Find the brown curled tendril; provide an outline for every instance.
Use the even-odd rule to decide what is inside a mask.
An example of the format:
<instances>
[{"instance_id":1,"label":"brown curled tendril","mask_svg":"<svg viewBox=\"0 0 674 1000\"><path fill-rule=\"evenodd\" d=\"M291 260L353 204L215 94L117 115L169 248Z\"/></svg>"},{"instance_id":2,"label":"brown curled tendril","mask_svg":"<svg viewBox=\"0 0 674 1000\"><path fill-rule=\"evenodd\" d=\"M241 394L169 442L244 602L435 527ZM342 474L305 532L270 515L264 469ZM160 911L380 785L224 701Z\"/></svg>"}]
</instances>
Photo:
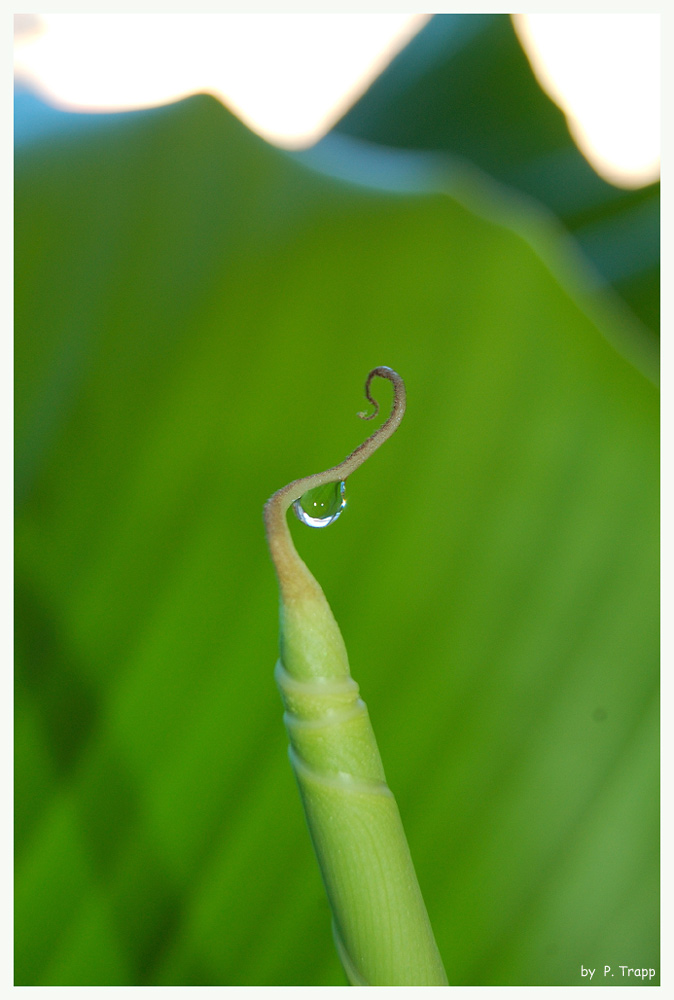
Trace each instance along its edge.
<instances>
[{"instance_id":1,"label":"brown curled tendril","mask_svg":"<svg viewBox=\"0 0 674 1000\"><path fill-rule=\"evenodd\" d=\"M264 507L264 518L268 544L282 587L290 583L290 577L300 566L304 568L294 548L285 516L290 505L308 491L322 485L343 481L370 457L377 448L395 432L404 415L406 403L406 393L403 378L390 367L380 366L371 370L367 377L365 385L365 396L374 409L372 414L358 413L360 419L371 420L378 414L379 406L369 390L374 377L386 378L393 384L394 396L391 412L385 422L339 464L324 471L295 480L273 494Z\"/></svg>"},{"instance_id":2,"label":"brown curled tendril","mask_svg":"<svg viewBox=\"0 0 674 1000\"><path fill-rule=\"evenodd\" d=\"M368 401L374 408L373 412L368 415L364 412L359 412L358 415L361 419L370 420L377 416L379 409L379 403L372 396L370 390L371 381L376 376L388 378L393 382L395 388L397 379L400 384L403 395L403 413L405 405L405 399L404 395L405 391L404 384L400 376L394 370L383 366L374 369L369 373L365 384L364 393ZM394 405L391 416L395 413L396 397L394 397Z\"/></svg>"}]
</instances>

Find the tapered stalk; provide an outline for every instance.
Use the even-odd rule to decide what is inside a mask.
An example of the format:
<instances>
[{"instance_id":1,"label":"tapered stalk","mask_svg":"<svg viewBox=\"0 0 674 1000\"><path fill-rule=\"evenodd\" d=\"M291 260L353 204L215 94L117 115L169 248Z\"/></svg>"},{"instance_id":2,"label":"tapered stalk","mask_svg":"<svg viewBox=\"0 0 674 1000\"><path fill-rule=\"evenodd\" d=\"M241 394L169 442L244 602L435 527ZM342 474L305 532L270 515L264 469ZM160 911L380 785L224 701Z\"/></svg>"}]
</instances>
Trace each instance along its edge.
<instances>
[{"instance_id":1,"label":"tapered stalk","mask_svg":"<svg viewBox=\"0 0 674 1000\"><path fill-rule=\"evenodd\" d=\"M346 648L323 591L295 550L286 520L287 508L307 491L325 483L342 481L368 458L398 427L405 409L405 387L400 375L383 366L370 372L364 392L371 403L370 384L375 375L389 379L394 385L394 403L389 419L341 464L322 473L296 480L273 495L264 508L267 538L280 586L280 655L275 674L285 707L285 720L290 742L289 753L332 912L334 937L340 957L351 985L447 985L447 980L418 884L397 805L388 786L367 709L350 674Z\"/></svg>"}]
</instances>

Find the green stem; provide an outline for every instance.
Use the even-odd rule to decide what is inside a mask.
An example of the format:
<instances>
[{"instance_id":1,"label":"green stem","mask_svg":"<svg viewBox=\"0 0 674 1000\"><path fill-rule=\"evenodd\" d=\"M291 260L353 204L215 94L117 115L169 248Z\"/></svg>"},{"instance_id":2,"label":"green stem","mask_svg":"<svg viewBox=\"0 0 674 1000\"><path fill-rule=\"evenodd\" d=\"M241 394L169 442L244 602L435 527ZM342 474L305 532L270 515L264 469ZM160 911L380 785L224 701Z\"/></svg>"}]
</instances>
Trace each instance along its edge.
<instances>
[{"instance_id":1,"label":"green stem","mask_svg":"<svg viewBox=\"0 0 674 1000\"><path fill-rule=\"evenodd\" d=\"M337 467L292 482L269 498L264 511L267 539L279 582L281 598L281 656L275 670L284 705L290 755L333 916L333 932L340 957L351 985L447 985L447 980L420 891L396 802L388 786L366 707L351 676L344 641L322 590L295 550L285 516L290 505L309 490L325 484L341 482L358 467L397 429L405 411L405 390L402 378L390 368L380 366L369 373L364 392L376 409L369 419L379 410L369 391L374 376L386 378L394 385L394 404L387 421Z\"/></svg>"}]
</instances>

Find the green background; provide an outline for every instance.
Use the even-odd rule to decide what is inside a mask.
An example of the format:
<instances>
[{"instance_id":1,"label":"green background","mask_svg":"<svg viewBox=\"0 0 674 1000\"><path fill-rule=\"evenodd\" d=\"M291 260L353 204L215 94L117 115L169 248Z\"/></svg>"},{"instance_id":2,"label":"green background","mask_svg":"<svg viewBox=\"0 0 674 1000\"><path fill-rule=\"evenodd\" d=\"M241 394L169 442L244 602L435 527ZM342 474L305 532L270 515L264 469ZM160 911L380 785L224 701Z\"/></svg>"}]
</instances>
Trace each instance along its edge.
<instances>
[{"instance_id":1,"label":"green background","mask_svg":"<svg viewBox=\"0 0 674 1000\"><path fill-rule=\"evenodd\" d=\"M332 945L329 913L286 753L281 704L271 676L277 653L277 593L260 517L265 498L288 481L339 462L362 438L362 385L370 367L389 364L407 380L408 412L398 433L347 484L348 509L328 531L291 525L298 549L321 583L340 624L400 810L449 980L454 985L581 985L581 966L597 968L592 984L628 985L617 966L658 968L658 554L657 229L638 207L659 204L659 186L617 194L597 208L633 278L626 284L588 252L572 220L540 193L551 180L534 142L556 142L570 164L576 156L559 112L539 91L506 17L463 15L474 21L435 19L328 138L309 154L289 154L269 147L207 95L146 112L103 117L95 127L60 133L18 151L16 167L16 392L15 973L17 985L341 985L346 982ZM537 194L489 165L492 118L540 181ZM407 82L410 106L426 108L414 139L386 132ZM569 198L590 198L581 180L595 175L575 167L560 175ZM452 110L452 61L460 58L463 111ZM621 213L647 219L637 239ZM508 125L517 108L528 148ZM375 384L385 411L391 388Z\"/></svg>"}]
</instances>

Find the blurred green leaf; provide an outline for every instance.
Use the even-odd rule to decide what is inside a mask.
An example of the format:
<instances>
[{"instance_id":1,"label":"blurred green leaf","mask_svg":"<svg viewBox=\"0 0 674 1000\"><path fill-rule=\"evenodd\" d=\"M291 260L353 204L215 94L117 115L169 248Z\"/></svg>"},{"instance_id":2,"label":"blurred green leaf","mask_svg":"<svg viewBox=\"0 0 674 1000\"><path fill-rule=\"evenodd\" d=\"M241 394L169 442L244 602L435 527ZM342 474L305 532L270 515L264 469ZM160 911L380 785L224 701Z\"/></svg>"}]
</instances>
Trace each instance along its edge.
<instances>
[{"instance_id":1,"label":"blurred green leaf","mask_svg":"<svg viewBox=\"0 0 674 1000\"><path fill-rule=\"evenodd\" d=\"M335 132L391 147L440 151L467 159L492 177L543 204L558 216L577 241L595 272L595 280L615 288L656 338L659 332L660 231L660 183L637 190L623 190L601 179L579 152L569 132L564 115L539 87L507 14L454 14L437 14L385 70L335 127Z\"/></svg>"},{"instance_id":2,"label":"blurred green leaf","mask_svg":"<svg viewBox=\"0 0 674 1000\"><path fill-rule=\"evenodd\" d=\"M517 232L496 212L493 192L473 181L470 208L447 191L389 192L325 177L254 137L210 97L197 97L167 108L111 119L108 126L20 154L16 170L16 983L20 985L325 985L345 983L331 940L329 914L288 761L279 699L272 678L277 638L277 594L262 531L261 504L281 484L340 460L360 439L363 378L373 365L392 364L407 380L409 410L397 437L348 483L349 507L327 532L294 525L299 550L323 585L340 625L378 738L390 785L397 797L436 935L452 984L581 984L580 966L620 965L655 967L658 975L658 394L652 382L616 350L589 316L586 297L537 254L543 230L563 262L568 252L555 229L520 206L506 208ZM601 313L606 332L638 355L639 331L609 311Z\"/></svg>"}]
</instances>

